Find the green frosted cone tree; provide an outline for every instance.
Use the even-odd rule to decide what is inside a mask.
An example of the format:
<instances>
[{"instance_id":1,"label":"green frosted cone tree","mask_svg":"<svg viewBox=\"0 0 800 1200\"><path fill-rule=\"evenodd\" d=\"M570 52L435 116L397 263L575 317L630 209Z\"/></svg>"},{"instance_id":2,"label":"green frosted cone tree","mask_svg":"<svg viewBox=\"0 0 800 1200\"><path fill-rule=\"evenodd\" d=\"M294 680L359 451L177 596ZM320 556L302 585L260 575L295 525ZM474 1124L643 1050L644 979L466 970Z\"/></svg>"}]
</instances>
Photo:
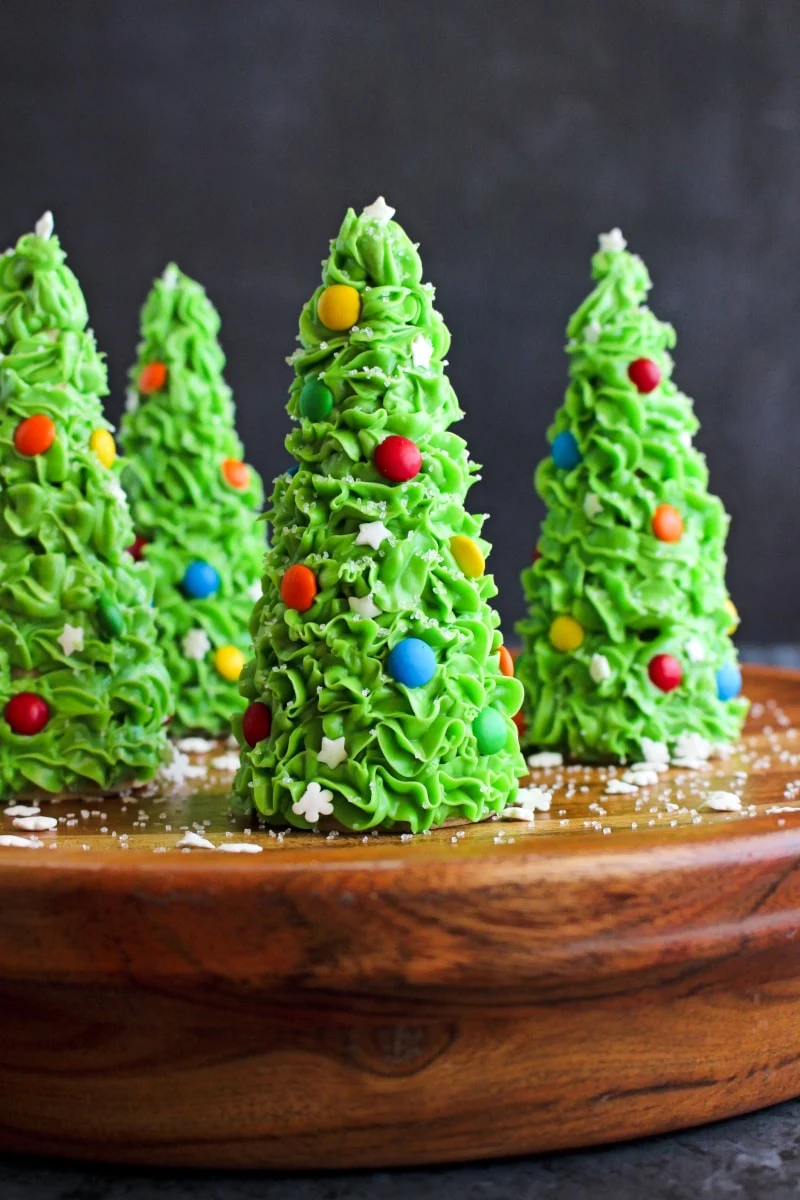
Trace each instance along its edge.
<instances>
[{"instance_id":1,"label":"green frosted cone tree","mask_svg":"<svg viewBox=\"0 0 800 1200\"><path fill-rule=\"evenodd\" d=\"M602 235L593 262L594 289L569 322L570 384L549 433L551 453L538 467L534 483L547 508L533 565L522 574L529 615L519 626L524 650L516 671L525 686L524 745L559 749L576 758L628 760L683 752L688 734L712 744L737 738L748 706L740 696L741 678L730 636L738 618L725 587L727 516L719 499L708 492L708 466L691 441L698 427L691 401L672 382L674 331L645 306L651 280L641 259L627 251L620 231Z\"/></svg>"},{"instance_id":2,"label":"green frosted cone tree","mask_svg":"<svg viewBox=\"0 0 800 1200\"><path fill-rule=\"evenodd\" d=\"M134 563L126 549L132 539L132 525L119 474L114 441L99 398L107 392L106 369L90 329L84 296L53 231L49 212L0 259L0 798L41 793L72 794L119 789L153 777L166 751L165 723L171 711L169 678L155 642L151 579L147 569Z\"/></svg>"},{"instance_id":3,"label":"green frosted cone tree","mask_svg":"<svg viewBox=\"0 0 800 1200\"><path fill-rule=\"evenodd\" d=\"M250 644L248 622L260 585L265 545L265 525L259 518L264 493L258 473L242 461L243 448L235 430L235 413L231 392L223 377L225 358L218 340L220 318L201 286L171 263L155 283L142 310L141 337L120 435L127 458L123 481L129 496L136 534L131 553L145 558L156 574L155 600L159 639L176 692L175 715L170 732L177 735L193 732L222 736L230 732L232 714L239 705L238 679Z\"/></svg>"},{"instance_id":4,"label":"green frosted cone tree","mask_svg":"<svg viewBox=\"0 0 800 1200\"><path fill-rule=\"evenodd\" d=\"M310 827L322 819L356 830L399 824L417 832L452 819L477 821L513 801L524 766L512 717L521 705L522 688L512 676L490 601L496 590L483 565L489 545L479 537L484 518L467 513L464 501L477 469L469 459L465 442L448 428L463 415L445 371L449 333L435 307L432 285L423 282L420 257L382 198L358 216L349 210L323 269L323 281L302 311L288 411L297 425L286 441L297 465L276 480L269 516L272 530L263 590L251 622L255 654L243 672L242 691L250 703L241 724L242 758L233 793L237 808L255 809L268 823Z\"/></svg>"}]
</instances>

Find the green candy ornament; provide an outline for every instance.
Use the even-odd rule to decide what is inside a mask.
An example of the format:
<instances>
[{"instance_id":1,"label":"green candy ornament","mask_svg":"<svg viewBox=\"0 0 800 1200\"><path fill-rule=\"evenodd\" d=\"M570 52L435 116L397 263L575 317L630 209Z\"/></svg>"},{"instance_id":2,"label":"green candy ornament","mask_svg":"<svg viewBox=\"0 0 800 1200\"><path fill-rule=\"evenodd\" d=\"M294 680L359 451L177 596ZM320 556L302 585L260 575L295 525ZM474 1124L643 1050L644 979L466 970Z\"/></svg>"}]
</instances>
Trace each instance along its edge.
<instances>
[{"instance_id":1,"label":"green candy ornament","mask_svg":"<svg viewBox=\"0 0 800 1200\"><path fill-rule=\"evenodd\" d=\"M316 377L311 377L306 380L300 393L299 404L301 416L315 422L326 420L333 409L334 400L332 391Z\"/></svg>"},{"instance_id":2,"label":"green candy ornament","mask_svg":"<svg viewBox=\"0 0 800 1200\"><path fill-rule=\"evenodd\" d=\"M508 726L506 718L495 708L488 706L482 709L473 721L472 728L475 735L480 755L486 755L495 754L505 746L508 735Z\"/></svg>"}]
</instances>

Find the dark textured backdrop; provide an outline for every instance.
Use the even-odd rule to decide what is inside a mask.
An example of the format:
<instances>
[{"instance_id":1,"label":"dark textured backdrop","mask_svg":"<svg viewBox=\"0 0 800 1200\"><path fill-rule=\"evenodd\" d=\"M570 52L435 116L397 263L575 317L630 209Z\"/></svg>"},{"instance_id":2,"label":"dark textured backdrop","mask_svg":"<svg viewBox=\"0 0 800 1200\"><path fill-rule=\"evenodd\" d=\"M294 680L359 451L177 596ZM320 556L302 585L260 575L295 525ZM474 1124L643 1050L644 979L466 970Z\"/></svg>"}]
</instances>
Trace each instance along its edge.
<instances>
[{"instance_id":1,"label":"dark textured backdrop","mask_svg":"<svg viewBox=\"0 0 800 1200\"><path fill-rule=\"evenodd\" d=\"M116 419L137 334L137 311L152 277L171 256L206 285L223 316L224 343L248 457L270 478L284 467L285 397L298 312L318 281L320 262L348 204L361 207L383 191L416 240L452 334L451 377L469 417L460 427L485 471L471 504L492 514L488 529L506 629L522 608L517 572L529 557L541 511L530 484L545 428L566 387L563 326L588 289L589 260L597 232L618 223L652 270L654 310L677 325L676 380L696 401L714 486L733 514L729 577L748 641L800 640L800 534L794 528L800 493L800 338L798 332L800 281L800 5L794 0L313 0L29 0L1 8L0 35L0 236L10 240L50 206L73 265L85 287L95 328L111 367L110 415Z\"/></svg>"}]
</instances>

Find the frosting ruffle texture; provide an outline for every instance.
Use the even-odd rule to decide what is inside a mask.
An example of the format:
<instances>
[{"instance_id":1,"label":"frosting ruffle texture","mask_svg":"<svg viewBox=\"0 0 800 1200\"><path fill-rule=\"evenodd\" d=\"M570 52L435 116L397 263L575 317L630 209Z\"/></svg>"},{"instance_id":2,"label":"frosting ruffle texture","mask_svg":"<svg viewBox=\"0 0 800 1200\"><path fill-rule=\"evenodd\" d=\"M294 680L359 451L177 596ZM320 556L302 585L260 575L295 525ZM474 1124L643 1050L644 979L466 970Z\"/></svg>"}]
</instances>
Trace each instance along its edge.
<instances>
[{"instance_id":1,"label":"frosting ruffle texture","mask_svg":"<svg viewBox=\"0 0 800 1200\"><path fill-rule=\"evenodd\" d=\"M721 696L717 673L737 660L729 635L733 611L725 586L725 541L729 520L719 499L709 493L706 459L691 443L698 426L691 402L670 379L675 333L644 305L651 282L643 261L623 248L598 251L592 262L597 286L569 322L570 385L549 434L554 452L538 466L534 483L548 510L538 544L539 557L522 575L530 616L520 624L524 651L516 670L526 689L525 743L559 748L580 759L629 759L642 757L644 739L663 741L671 748L682 733L695 732L715 743L738 737L747 708L746 700ZM565 650L552 623L561 616L577 622L580 643ZM667 690L658 684L664 657L681 682ZM574 437L574 457L560 457L558 434Z\"/></svg>"},{"instance_id":2,"label":"frosting ruffle texture","mask_svg":"<svg viewBox=\"0 0 800 1200\"><path fill-rule=\"evenodd\" d=\"M171 264L153 286L142 312L140 344L121 434L128 460L123 480L130 499L136 535L144 540L143 557L154 569L156 612L160 642L176 692L175 716L170 732L176 735L194 731L220 736L230 732L232 714L240 704L236 666L250 649L248 623L263 566L266 526L257 518L263 503L263 487L256 471L241 461L243 449L235 431L232 395L223 377L225 357L218 341L220 318L201 286ZM186 570L198 562L206 565L212 582L193 587Z\"/></svg>"},{"instance_id":3,"label":"frosting ruffle texture","mask_svg":"<svg viewBox=\"0 0 800 1200\"><path fill-rule=\"evenodd\" d=\"M477 468L469 459L465 442L447 428L462 415L445 370L449 338L415 248L398 224L349 211L323 270L323 283L302 311L288 412L297 423L286 442L300 469L277 478L268 517L273 531L262 595L251 621L256 654L243 673L242 691L271 710L271 734L254 746L244 745L233 797L240 810L254 807L268 823L309 827L302 800L310 784L330 792L331 817L354 831L403 824L418 832L451 819L478 820L511 802L524 769L512 716L521 705L522 687L500 672L498 618L488 603L496 590L490 575L465 575L451 551L451 538L460 534L485 556L490 546L480 538L483 517L468 514L463 505ZM426 642L436 662L432 677L413 686L389 675L388 653L408 638ZM421 470L392 483L375 465L375 449L388 438L408 439L421 453ZM344 331L334 331L320 321L320 305L328 288L339 285L357 290L358 320ZM281 589L287 569L297 563L312 571L318 589L309 608L301 611L284 603ZM472 722L486 706L496 710L502 744L489 753L480 750ZM332 406L326 419L314 420L304 413L304 387L315 380L329 390ZM341 739L345 758L332 767L323 745Z\"/></svg>"},{"instance_id":4,"label":"frosting ruffle texture","mask_svg":"<svg viewBox=\"0 0 800 1200\"><path fill-rule=\"evenodd\" d=\"M99 397L107 391L105 367L91 334L84 298L57 239L30 234L0 258L0 664L0 797L32 792L79 793L88 789L108 790L153 776L166 749L164 724L170 712L170 686L163 663L153 649L155 638L150 574L125 552L133 534L127 503L119 482L119 460L106 466L89 443L97 432L113 447ZM37 732L23 731L9 702L21 692L47 704L46 721Z\"/></svg>"}]
</instances>

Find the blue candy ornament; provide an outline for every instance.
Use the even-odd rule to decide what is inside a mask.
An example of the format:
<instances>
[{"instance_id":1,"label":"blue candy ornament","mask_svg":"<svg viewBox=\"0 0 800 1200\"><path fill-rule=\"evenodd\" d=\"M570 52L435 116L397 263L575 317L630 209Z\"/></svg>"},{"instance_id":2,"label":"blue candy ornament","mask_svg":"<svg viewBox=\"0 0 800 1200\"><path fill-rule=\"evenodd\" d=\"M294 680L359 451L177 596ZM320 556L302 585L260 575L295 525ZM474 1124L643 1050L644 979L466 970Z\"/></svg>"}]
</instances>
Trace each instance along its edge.
<instances>
[{"instance_id":1,"label":"blue candy ornament","mask_svg":"<svg viewBox=\"0 0 800 1200\"><path fill-rule=\"evenodd\" d=\"M742 674L736 662L729 662L722 665L716 673L718 696L721 701L731 700L740 694L742 683Z\"/></svg>"},{"instance_id":2,"label":"blue candy ornament","mask_svg":"<svg viewBox=\"0 0 800 1200\"><path fill-rule=\"evenodd\" d=\"M203 599L213 595L220 589L220 575L213 566L204 560L195 560L187 567L182 580L182 587L185 594L191 599Z\"/></svg>"},{"instance_id":3,"label":"blue candy ornament","mask_svg":"<svg viewBox=\"0 0 800 1200\"><path fill-rule=\"evenodd\" d=\"M417 638L411 637L399 641L390 652L386 661L386 671L393 680L410 688L425 686L433 677L436 670L436 660L433 650L426 642Z\"/></svg>"},{"instance_id":4,"label":"blue candy ornament","mask_svg":"<svg viewBox=\"0 0 800 1200\"><path fill-rule=\"evenodd\" d=\"M565 429L554 438L551 449L552 457L557 468L570 471L582 461L582 456L575 437L571 431Z\"/></svg>"}]
</instances>

